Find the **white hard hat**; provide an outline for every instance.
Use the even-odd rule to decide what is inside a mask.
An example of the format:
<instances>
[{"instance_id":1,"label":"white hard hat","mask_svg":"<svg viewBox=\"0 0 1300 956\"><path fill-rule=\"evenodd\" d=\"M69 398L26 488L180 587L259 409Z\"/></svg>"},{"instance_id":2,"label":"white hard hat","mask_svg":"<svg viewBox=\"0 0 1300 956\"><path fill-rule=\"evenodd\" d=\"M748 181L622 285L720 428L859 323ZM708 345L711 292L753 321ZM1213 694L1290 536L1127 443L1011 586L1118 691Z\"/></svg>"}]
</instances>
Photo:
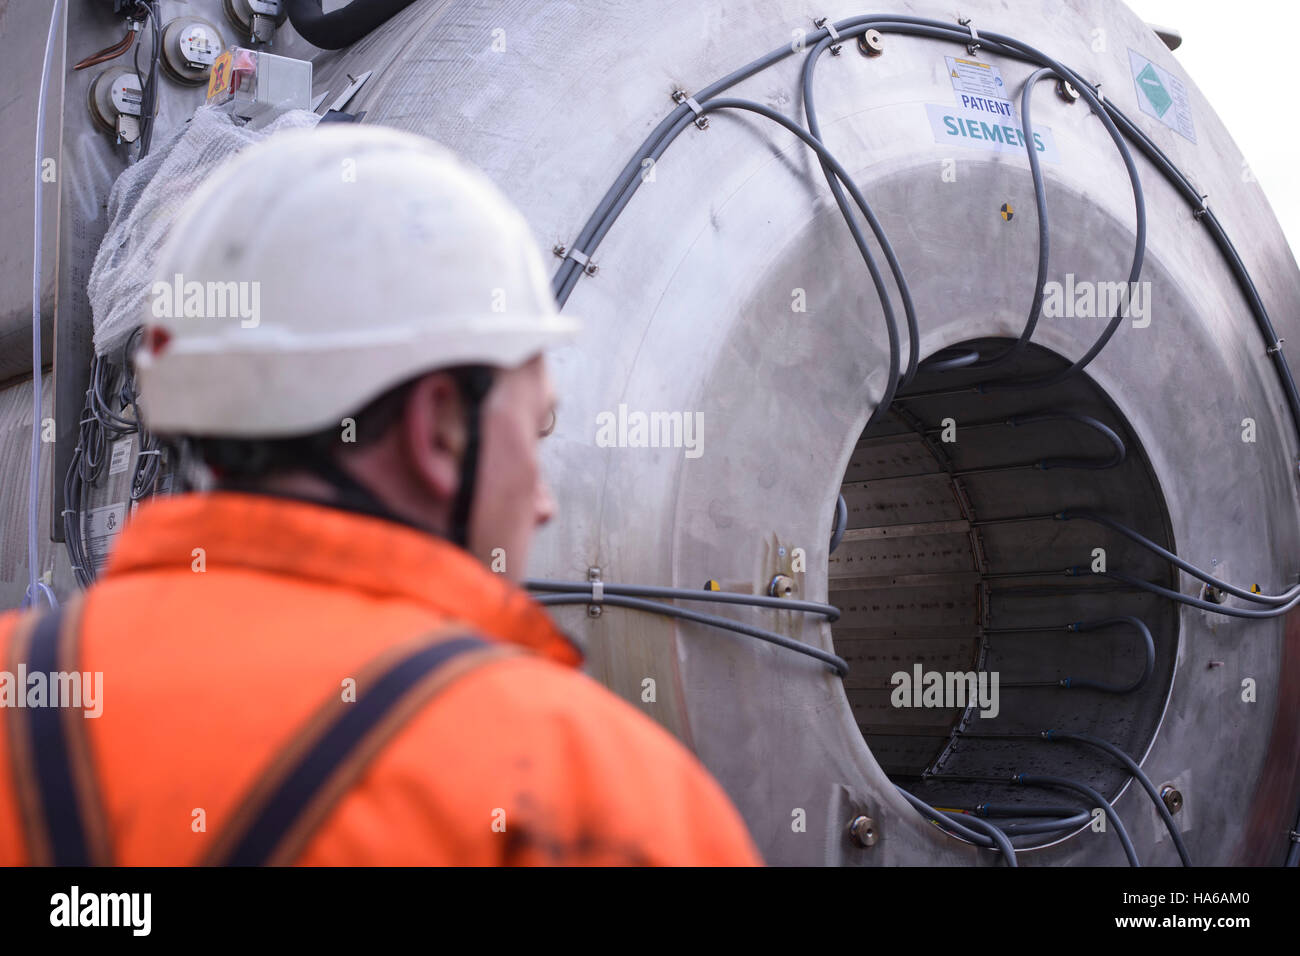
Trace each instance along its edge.
<instances>
[{"instance_id":1,"label":"white hard hat","mask_svg":"<svg viewBox=\"0 0 1300 956\"><path fill-rule=\"evenodd\" d=\"M337 424L387 390L421 373L459 365L515 366L576 334L578 321L558 314L540 254L524 219L485 177L427 138L380 127L333 123L326 127L277 133L249 148L208 178L183 209L159 255L143 321L149 329L136 358L144 420L155 432L201 436L282 437L306 434Z\"/></svg>"}]
</instances>

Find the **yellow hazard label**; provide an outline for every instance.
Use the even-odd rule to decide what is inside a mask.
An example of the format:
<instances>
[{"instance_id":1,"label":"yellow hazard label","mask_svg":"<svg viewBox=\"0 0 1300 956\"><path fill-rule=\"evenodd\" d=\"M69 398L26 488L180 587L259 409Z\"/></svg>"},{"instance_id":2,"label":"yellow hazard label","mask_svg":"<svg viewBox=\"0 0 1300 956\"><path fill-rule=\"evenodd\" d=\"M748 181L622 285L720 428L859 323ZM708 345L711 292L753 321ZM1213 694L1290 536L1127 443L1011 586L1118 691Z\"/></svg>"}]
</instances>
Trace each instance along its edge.
<instances>
[{"instance_id":1,"label":"yellow hazard label","mask_svg":"<svg viewBox=\"0 0 1300 956\"><path fill-rule=\"evenodd\" d=\"M220 93L224 92L230 83L232 59L232 52L228 50L217 58L212 64L207 94L207 100L211 100Z\"/></svg>"}]
</instances>

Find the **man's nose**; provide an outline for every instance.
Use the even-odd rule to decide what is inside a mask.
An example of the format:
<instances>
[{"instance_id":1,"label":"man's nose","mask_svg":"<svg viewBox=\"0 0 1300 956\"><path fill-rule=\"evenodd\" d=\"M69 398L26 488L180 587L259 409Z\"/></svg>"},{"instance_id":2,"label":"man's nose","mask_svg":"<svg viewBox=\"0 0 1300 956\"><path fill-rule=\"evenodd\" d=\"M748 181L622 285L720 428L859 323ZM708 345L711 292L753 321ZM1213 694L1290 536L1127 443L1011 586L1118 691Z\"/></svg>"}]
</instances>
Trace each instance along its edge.
<instances>
[{"instance_id":1,"label":"man's nose","mask_svg":"<svg viewBox=\"0 0 1300 956\"><path fill-rule=\"evenodd\" d=\"M542 481L539 488L536 510L536 525L540 527L550 521L556 512L556 502L547 483Z\"/></svg>"}]
</instances>

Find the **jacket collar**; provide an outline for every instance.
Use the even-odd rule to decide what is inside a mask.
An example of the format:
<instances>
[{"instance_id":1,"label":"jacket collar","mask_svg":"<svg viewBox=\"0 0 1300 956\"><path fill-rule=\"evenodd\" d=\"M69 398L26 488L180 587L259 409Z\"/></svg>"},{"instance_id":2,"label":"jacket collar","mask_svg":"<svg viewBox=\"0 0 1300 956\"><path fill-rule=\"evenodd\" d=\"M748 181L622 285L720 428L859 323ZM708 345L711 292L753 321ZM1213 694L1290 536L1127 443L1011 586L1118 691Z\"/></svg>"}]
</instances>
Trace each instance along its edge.
<instances>
[{"instance_id":1,"label":"jacket collar","mask_svg":"<svg viewBox=\"0 0 1300 956\"><path fill-rule=\"evenodd\" d=\"M195 547L203 547L206 568L236 567L295 577L417 602L448 618L464 621L486 636L521 645L558 662L577 667L583 655L524 591L487 569L471 555L441 539L391 521L314 502L242 492L222 491L151 499L130 519L114 546L105 569L105 578L158 569L192 569Z\"/></svg>"}]
</instances>

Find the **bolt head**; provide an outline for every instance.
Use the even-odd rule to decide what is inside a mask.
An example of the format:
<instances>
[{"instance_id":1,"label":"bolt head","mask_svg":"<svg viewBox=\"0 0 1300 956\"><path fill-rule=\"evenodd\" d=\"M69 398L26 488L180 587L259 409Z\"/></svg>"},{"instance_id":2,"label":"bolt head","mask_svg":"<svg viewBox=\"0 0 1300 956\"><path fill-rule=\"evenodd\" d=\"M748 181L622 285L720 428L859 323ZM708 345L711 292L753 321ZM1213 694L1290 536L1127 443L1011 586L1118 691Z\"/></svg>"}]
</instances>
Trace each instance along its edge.
<instances>
[{"instance_id":1,"label":"bolt head","mask_svg":"<svg viewBox=\"0 0 1300 956\"><path fill-rule=\"evenodd\" d=\"M848 829L851 838L858 847L867 848L875 845L878 838L873 819L864 815L859 815L850 822Z\"/></svg>"},{"instance_id":2,"label":"bolt head","mask_svg":"<svg viewBox=\"0 0 1300 956\"><path fill-rule=\"evenodd\" d=\"M879 31L871 29L858 36L858 48L863 55L873 57L881 55L884 51L883 36Z\"/></svg>"},{"instance_id":3,"label":"bolt head","mask_svg":"<svg viewBox=\"0 0 1300 956\"><path fill-rule=\"evenodd\" d=\"M1174 787L1166 784L1161 790L1161 799L1165 806L1171 814L1176 814L1182 809L1183 803L1183 798L1180 792Z\"/></svg>"},{"instance_id":4,"label":"bolt head","mask_svg":"<svg viewBox=\"0 0 1300 956\"><path fill-rule=\"evenodd\" d=\"M778 598L788 598L794 593L796 585L794 580L790 577L786 575L779 574L774 576L769 585L769 595Z\"/></svg>"}]
</instances>

